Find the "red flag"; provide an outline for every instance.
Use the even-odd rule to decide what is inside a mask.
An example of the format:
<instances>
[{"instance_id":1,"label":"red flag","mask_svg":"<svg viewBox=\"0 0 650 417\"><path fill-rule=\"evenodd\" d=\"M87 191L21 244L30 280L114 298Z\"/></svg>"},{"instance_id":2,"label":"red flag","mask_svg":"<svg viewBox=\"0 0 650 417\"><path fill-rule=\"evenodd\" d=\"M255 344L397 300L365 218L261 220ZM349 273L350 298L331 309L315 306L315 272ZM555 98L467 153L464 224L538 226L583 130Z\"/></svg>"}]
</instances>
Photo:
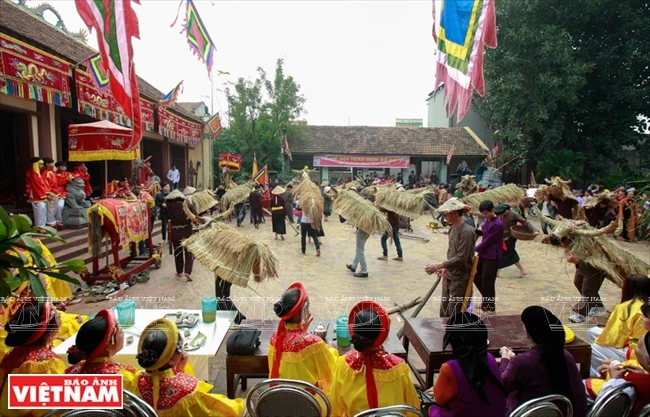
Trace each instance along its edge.
<instances>
[{"instance_id":1,"label":"red flag","mask_svg":"<svg viewBox=\"0 0 650 417\"><path fill-rule=\"evenodd\" d=\"M447 157L447 162L446 160L447 165L449 165L453 156L455 149L455 145L451 145L453 146L451 147L449 153Z\"/></svg>"},{"instance_id":2,"label":"red flag","mask_svg":"<svg viewBox=\"0 0 650 417\"><path fill-rule=\"evenodd\" d=\"M133 57L132 37L139 38L139 25L137 17L132 7L132 2L139 3L139 0L75 0L77 10L80 16L91 32L95 30L97 36L102 62L109 75L109 85L113 96L133 123L133 136L128 148L133 149L137 147L142 135L142 125L139 90Z\"/></svg>"}]
</instances>

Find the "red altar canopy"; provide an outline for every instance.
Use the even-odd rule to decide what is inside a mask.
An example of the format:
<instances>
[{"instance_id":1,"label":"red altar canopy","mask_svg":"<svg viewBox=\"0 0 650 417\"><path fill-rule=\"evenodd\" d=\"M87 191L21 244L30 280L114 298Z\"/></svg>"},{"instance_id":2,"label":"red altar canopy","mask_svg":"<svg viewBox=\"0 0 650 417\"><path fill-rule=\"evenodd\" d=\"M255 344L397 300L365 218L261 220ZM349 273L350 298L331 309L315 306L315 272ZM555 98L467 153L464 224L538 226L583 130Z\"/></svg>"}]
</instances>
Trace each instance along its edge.
<instances>
[{"instance_id":1,"label":"red altar canopy","mask_svg":"<svg viewBox=\"0 0 650 417\"><path fill-rule=\"evenodd\" d=\"M73 124L68 126L69 161L78 161L123 160L132 160L136 158L138 153L136 149L127 149L132 137L132 130L105 120L83 124Z\"/></svg>"},{"instance_id":2,"label":"red altar canopy","mask_svg":"<svg viewBox=\"0 0 650 417\"><path fill-rule=\"evenodd\" d=\"M228 167L231 172L238 172L241 168L241 162L242 164L241 158L239 155L231 153L220 153L219 158L219 167L221 168Z\"/></svg>"}]
</instances>

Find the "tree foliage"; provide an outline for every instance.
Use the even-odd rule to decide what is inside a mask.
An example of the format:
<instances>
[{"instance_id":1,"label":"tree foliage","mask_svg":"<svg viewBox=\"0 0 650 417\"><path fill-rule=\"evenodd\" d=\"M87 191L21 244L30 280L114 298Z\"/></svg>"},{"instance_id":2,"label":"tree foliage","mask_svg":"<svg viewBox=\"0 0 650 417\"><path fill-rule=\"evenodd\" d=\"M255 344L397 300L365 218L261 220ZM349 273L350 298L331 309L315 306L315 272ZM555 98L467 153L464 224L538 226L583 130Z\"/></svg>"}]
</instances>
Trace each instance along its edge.
<instances>
[{"instance_id":1,"label":"tree foliage","mask_svg":"<svg viewBox=\"0 0 650 417\"><path fill-rule=\"evenodd\" d=\"M52 266L44 256L42 249L37 240L48 239L65 243L58 235L56 230L50 227L33 227L30 219L23 215L8 215L4 208L0 207L0 300L4 300L13 295L23 282L29 281L29 287L34 295L40 300L44 300L48 296L38 274L45 274L53 278L67 281L76 285L80 285L78 280L67 275L70 272L81 272L85 270L84 262L80 260L70 260Z\"/></svg>"},{"instance_id":2,"label":"tree foliage","mask_svg":"<svg viewBox=\"0 0 650 417\"><path fill-rule=\"evenodd\" d=\"M624 148L644 148L643 136L636 127L641 123L637 116L650 114L650 43L646 40L650 29L650 4L645 0L616 1L612 0L501 0L497 6L498 48L485 54L485 75L488 91L486 96L475 101L478 111L495 133L494 140L502 142L502 158L507 159L522 155L512 166L516 168L527 161L549 160L553 152L560 149L584 153L584 158L573 179L587 181L613 169L625 167Z\"/></svg>"},{"instance_id":3,"label":"tree foliage","mask_svg":"<svg viewBox=\"0 0 650 417\"><path fill-rule=\"evenodd\" d=\"M255 154L259 167L268 164L270 170L281 170L283 159L282 147L283 143L283 129L285 125L289 136L299 128L290 122L297 120L304 112L305 97L300 94L300 87L291 76L286 76L284 72L284 64L282 59L277 59L274 77L270 80L264 69L258 67L258 77L253 81L242 78L226 89L228 108L229 127L225 129L215 142L215 158L222 152L233 152L241 155L243 163L242 171L250 172Z\"/></svg>"}]
</instances>

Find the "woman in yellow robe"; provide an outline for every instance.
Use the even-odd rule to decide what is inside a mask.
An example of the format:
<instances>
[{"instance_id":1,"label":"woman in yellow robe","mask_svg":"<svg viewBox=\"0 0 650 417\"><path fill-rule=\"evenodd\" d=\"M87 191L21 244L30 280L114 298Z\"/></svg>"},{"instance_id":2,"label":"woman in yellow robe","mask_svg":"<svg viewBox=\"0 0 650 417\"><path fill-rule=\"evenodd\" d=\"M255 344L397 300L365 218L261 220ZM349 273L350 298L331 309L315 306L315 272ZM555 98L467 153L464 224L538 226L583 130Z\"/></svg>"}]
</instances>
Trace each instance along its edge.
<instances>
[{"instance_id":1,"label":"woman in yellow robe","mask_svg":"<svg viewBox=\"0 0 650 417\"><path fill-rule=\"evenodd\" d=\"M594 327L587 330L587 341L592 344L591 376L598 376L598 369L605 360L615 360L622 362L635 358L634 349L640 337L644 335L646 331L643 326L643 315L640 307L650 299L650 278L639 273L628 277L623 284L621 303L616 305L604 328Z\"/></svg>"},{"instance_id":2,"label":"woman in yellow robe","mask_svg":"<svg viewBox=\"0 0 650 417\"><path fill-rule=\"evenodd\" d=\"M327 395L332 384L334 367L338 352L335 348L329 348L320 337L306 333L313 318L309 311L309 300L307 290L303 284L295 283L289 287L280 300L274 306L274 310L280 321L277 331L272 335L268 349L268 360L270 372L269 378L277 378L298 380L310 383L318 387Z\"/></svg>"},{"instance_id":3,"label":"woman in yellow robe","mask_svg":"<svg viewBox=\"0 0 650 417\"><path fill-rule=\"evenodd\" d=\"M0 363L0 390L2 397L0 401L0 415L4 417L31 416L44 415L48 410L8 409L8 387L7 383L9 374L62 374L65 369L65 364L52 350L52 342L58 332L59 326L58 315L50 302L45 302L39 310L36 300L20 300L20 306L5 327L8 334L5 340L6 345L12 348L4 357Z\"/></svg>"},{"instance_id":4,"label":"woman in yellow robe","mask_svg":"<svg viewBox=\"0 0 650 417\"><path fill-rule=\"evenodd\" d=\"M122 374L125 387L132 385L137 371L133 367L116 363L112 360L113 356L124 347L124 333L118 323L112 310L101 310L94 318L86 322L80 329L76 339L76 344L68 349L68 362L73 365L64 371L69 374Z\"/></svg>"},{"instance_id":5,"label":"woman in yellow robe","mask_svg":"<svg viewBox=\"0 0 650 417\"><path fill-rule=\"evenodd\" d=\"M334 381L330 394L333 416L352 416L369 409L397 405L409 405L419 409L420 401L412 381L408 365L400 358L385 351L382 345L388 336L390 329L390 320L386 311L380 304L370 301L361 301L355 305L350 313L348 322L351 339L354 349L337 359L334 377Z\"/></svg>"},{"instance_id":6,"label":"woman in yellow robe","mask_svg":"<svg viewBox=\"0 0 650 417\"><path fill-rule=\"evenodd\" d=\"M630 356L634 356L634 359L630 359L623 362L620 362L616 360L608 359L602 362L598 369L600 378L592 378L584 380L586 390L588 395L591 400L595 400L598 396L606 382L610 380L609 372L610 368L627 367L642 369L636 357L636 354L630 354ZM641 321L644 330L650 333L650 304L643 304L640 309L642 314Z\"/></svg>"},{"instance_id":7,"label":"woman in yellow robe","mask_svg":"<svg viewBox=\"0 0 650 417\"><path fill-rule=\"evenodd\" d=\"M140 366L146 370L138 374L132 386L124 387L142 398L155 409L159 417L208 417L212 416L227 417L237 417L244 411L244 403L242 399L231 400L223 395L210 393L213 386L179 370L184 368L188 357L183 351L183 341L175 324L168 319L158 319L147 326L142 333L139 342L137 359Z\"/></svg>"}]
</instances>

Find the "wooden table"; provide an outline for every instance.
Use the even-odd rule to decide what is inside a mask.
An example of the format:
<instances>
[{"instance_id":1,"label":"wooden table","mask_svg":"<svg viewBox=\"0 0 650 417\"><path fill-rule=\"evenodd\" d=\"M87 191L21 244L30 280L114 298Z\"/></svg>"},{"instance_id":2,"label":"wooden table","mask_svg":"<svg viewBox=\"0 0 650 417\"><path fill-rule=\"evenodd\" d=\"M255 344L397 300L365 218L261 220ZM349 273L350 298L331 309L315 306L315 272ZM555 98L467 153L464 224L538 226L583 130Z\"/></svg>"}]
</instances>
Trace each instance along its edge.
<instances>
[{"instance_id":1,"label":"wooden table","mask_svg":"<svg viewBox=\"0 0 650 417\"><path fill-rule=\"evenodd\" d=\"M279 321L275 320L256 321L252 320L247 320L246 326L254 327L261 331L260 338L260 347L255 351L254 355L246 356L240 356L226 355L226 362L227 384L227 397L234 400L238 382L241 380L242 390L246 390L247 378L261 378L268 379L270 371L268 365L268 356L267 349L272 335L277 329ZM384 348L389 352L406 360L408 355L394 332L390 332L387 340L384 344ZM327 336L328 341L336 341L335 326L335 321L331 321ZM338 347L339 353L343 354L353 348L351 346L347 348ZM314 319L311 329L312 330L318 325L319 321ZM327 327L327 321L322 323Z\"/></svg>"},{"instance_id":2,"label":"wooden table","mask_svg":"<svg viewBox=\"0 0 650 417\"><path fill-rule=\"evenodd\" d=\"M445 331L443 327L448 319L432 318L410 318L405 322L403 340L404 349L408 352L410 343L425 365L425 380L421 376L421 371L416 369L410 362L408 363L423 389L427 389L433 385L433 376L445 362L454 358L450 346L443 352L443 338ZM484 318L484 322L488 328L489 352L499 358L499 349L504 346L511 347L515 353L522 353L532 348L532 341L527 338L519 315L499 315ZM591 359L591 345L576 336L574 341L565 345L565 349L569 352L580 366L581 375L583 379L589 378Z\"/></svg>"}]
</instances>

